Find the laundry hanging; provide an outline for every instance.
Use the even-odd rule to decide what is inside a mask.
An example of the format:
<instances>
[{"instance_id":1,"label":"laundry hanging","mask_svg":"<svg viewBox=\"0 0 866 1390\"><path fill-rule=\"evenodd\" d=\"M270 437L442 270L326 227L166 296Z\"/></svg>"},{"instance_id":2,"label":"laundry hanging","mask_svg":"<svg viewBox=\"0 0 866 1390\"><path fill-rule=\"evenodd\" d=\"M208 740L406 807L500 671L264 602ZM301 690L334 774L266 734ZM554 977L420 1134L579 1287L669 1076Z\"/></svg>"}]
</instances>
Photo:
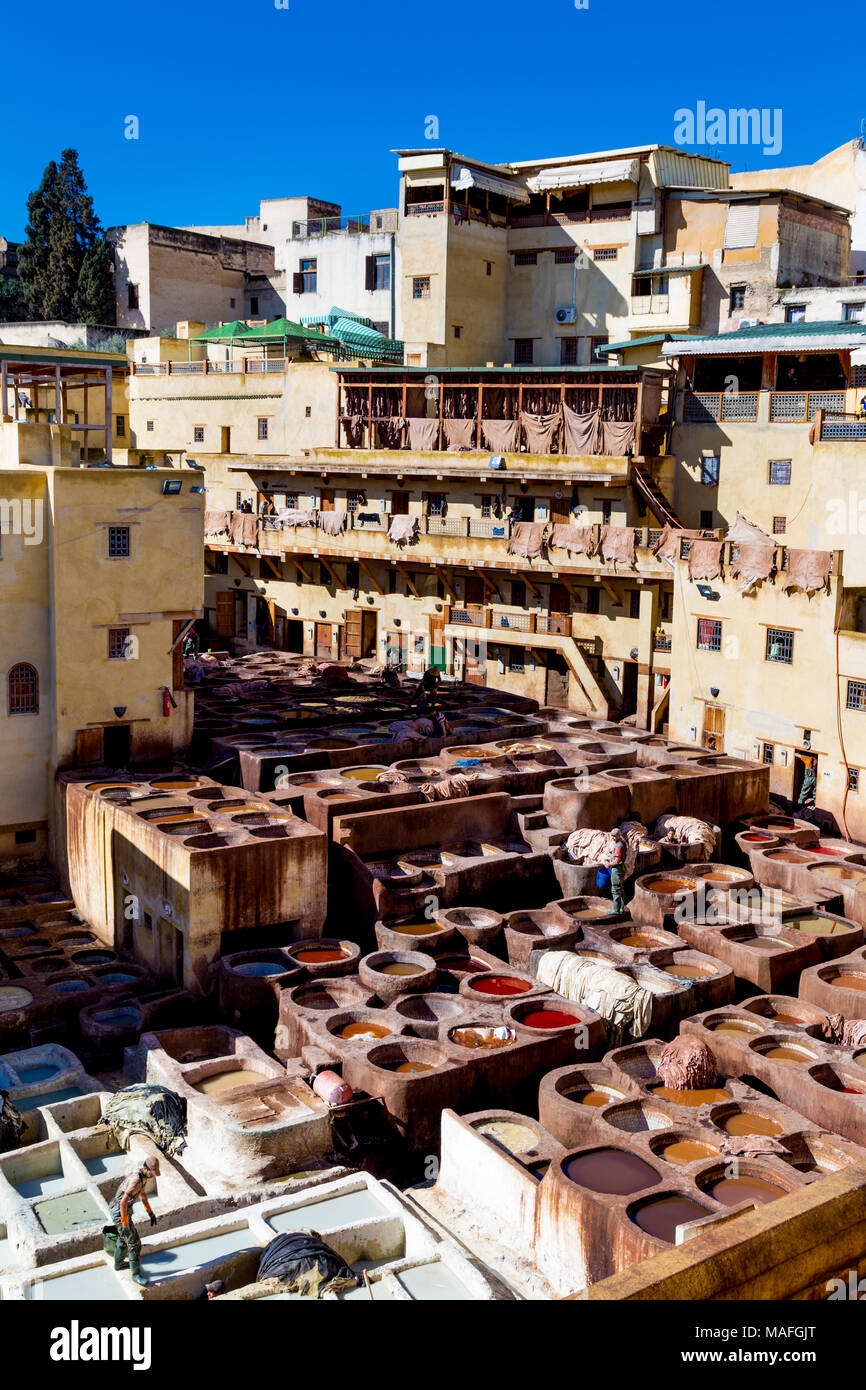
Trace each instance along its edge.
<instances>
[{"instance_id":1,"label":"laundry hanging","mask_svg":"<svg viewBox=\"0 0 866 1390\"><path fill-rule=\"evenodd\" d=\"M438 448L439 424L438 419L422 418L410 418L407 421L409 437L409 449L420 451L432 451Z\"/></svg>"},{"instance_id":2,"label":"laundry hanging","mask_svg":"<svg viewBox=\"0 0 866 1390\"><path fill-rule=\"evenodd\" d=\"M561 420L561 412L557 410L548 414L535 414L525 411L521 412L520 419L528 453L549 454L555 451L554 444L558 437Z\"/></svg>"},{"instance_id":3,"label":"laundry hanging","mask_svg":"<svg viewBox=\"0 0 866 1390\"><path fill-rule=\"evenodd\" d=\"M598 454L600 449L600 412L598 408L581 413L564 404L563 409L564 452L569 455Z\"/></svg>"},{"instance_id":4,"label":"laundry hanging","mask_svg":"<svg viewBox=\"0 0 866 1390\"><path fill-rule=\"evenodd\" d=\"M564 549L570 552L589 556L593 553L595 541L593 527L589 526L581 527L563 523L555 523L552 528L551 545L555 548Z\"/></svg>"},{"instance_id":5,"label":"laundry hanging","mask_svg":"<svg viewBox=\"0 0 866 1390\"><path fill-rule=\"evenodd\" d=\"M718 540L696 539L690 545L688 560L688 573L690 581L708 580L723 577L721 558L722 556L723 542Z\"/></svg>"},{"instance_id":6,"label":"laundry hanging","mask_svg":"<svg viewBox=\"0 0 866 1390\"><path fill-rule=\"evenodd\" d=\"M787 557L787 570L783 589L786 593L797 587L807 593L830 590L830 574L832 562L832 552L801 549L789 549Z\"/></svg>"},{"instance_id":7,"label":"laundry hanging","mask_svg":"<svg viewBox=\"0 0 866 1390\"><path fill-rule=\"evenodd\" d=\"M634 569L636 563L635 531L633 527L621 526L602 526L598 551L604 561L613 561L615 567L617 561L625 562Z\"/></svg>"},{"instance_id":8,"label":"laundry hanging","mask_svg":"<svg viewBox=\"0 0 866 1390\"><path fill-rule=\"evenodd\" d=\"M517 421L513 420L482 418L482 435L485 446L495 453L517 452L519 447L519 425Z\"/></svg>"},{"instance_id":9,"label":"laundry hanging","mask_svg":"<svg viewBox=\"0 0 866 1390\"><path fill-rule=\"evenodd\" d=\"M469 450L474 448L476 423L473 419L446 419L442 422L448 451L454 451Z\"/></svg>"},{"instance_id":10,"label":"laundry hanging","mask_svg":"<svg viewBox=\"0 0 866 1390\"><path fill-rule=\"evenodd\" d=\"M608 456L624 456L632 449L635 437L635 421L601 420L601 454Z\"/></svg>"},{"instance_id":11,"label":"laundry hanging","mask_svg":"<svg viewBox=\"0 0 866 1390\"><path fill-rule=\"evenodd\" d=\"M543 553L543 536L545 527L545 523L517 522L507 546L507 553L532 558L539 556Z\"/></svg>"}]
</instances>

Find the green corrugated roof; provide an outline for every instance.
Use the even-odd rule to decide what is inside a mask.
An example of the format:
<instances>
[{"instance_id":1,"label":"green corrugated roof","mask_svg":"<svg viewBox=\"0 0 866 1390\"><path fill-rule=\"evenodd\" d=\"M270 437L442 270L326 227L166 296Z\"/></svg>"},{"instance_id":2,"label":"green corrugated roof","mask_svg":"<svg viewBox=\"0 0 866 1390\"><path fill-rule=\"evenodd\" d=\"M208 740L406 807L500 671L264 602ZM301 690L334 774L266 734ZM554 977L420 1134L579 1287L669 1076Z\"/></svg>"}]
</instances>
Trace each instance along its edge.
<instances>
[{"instance_id":1,"label":"green corrugated roof","mask_svg":"<svg viewBox=\"0 0 866 1390\"><path fill-rule=\"evenodd\" d=\"M597 363L592 365L576 366L547 366L531 365L480 367L434 367L378 366L374 368L364 367L336 367L331 370L349 374L357 373L398 374L402 377L418 376L422 378L430 374L440 377L454 376L459 380L470 376L487 375L532 374L548 378L553 377L559 378L573 375L607 373L611 374L636 373L646 370L657 372L671 371L665 367L623 366Z\"/></svg>"},{"instance_id":2,"label":"green corrugated roof","mask_svg":"<svg viewBox=\"0 0 866 1390\"><path fill-rule=\"evenodd\" d=\"M826 321L783 323L769 322L737 329L726 333L714 335L715 340L734 342L756 338L777 337L789 337L793 339L823 336L830 334L863 334L865 325L861 322L835 321Z\"/></svg>"},{"instance_id":3,"label":"green corrugated roof","mask_svg":"<svg viewBox=\"0 0 866 1390\"><path fill-rule=\"evenodd\" d=\"M313 331L283 317L256 328L237 335L239 339L245 342L278 341L282 339L303 340L319 346L339 347L339 340Z\"/></svg>"},{"instance_id":4,"label":"green corrugated roof","mask_svg":"<svg viewBox=\"0 0 866 1390\"><path fill-rule=\"evenodd\" d=\"M600 356L617 351L621 351L634 347L654 346L669 341L681 341L693 336L689 334L664 333L640 338L635 338L611 344L607 344L597 350Z\"/></svg>"}]
</instances>

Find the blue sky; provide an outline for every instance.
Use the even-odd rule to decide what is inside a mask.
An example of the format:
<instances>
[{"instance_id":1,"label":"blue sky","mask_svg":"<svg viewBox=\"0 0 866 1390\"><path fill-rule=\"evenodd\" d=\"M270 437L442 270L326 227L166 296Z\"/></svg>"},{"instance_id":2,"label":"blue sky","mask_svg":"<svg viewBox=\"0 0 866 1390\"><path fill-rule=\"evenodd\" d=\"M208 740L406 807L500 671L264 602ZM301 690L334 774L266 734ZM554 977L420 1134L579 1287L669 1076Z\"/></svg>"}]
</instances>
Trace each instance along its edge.
<instances>
[{"instance_id":1,"label":"blue sky","mask_svg":"<svg viewBox=\"0 0 866 1390\"><path fill-rule=\"evenodd\" d=\"M808 162L857 135L864 108L854 9L838 0L824 0L819 11L800 0L782 6L763 0L731 0L723 7L677 1L655 7L632 0L591 0L579 11L572 0L401 0L288 0L289 9L276 9L275 0L148 1L144 6L89 0L87 7L43 0L35 45L19 27L20 61L5 62L0 97L6 141L0 195L0 235L19 240L25 231L27 193L37 186L46 162L68 146L77 147L102 223L232 223L258 211L259 198L308 193L341 203L347 214L396 202L395 147L425 146L425 118L437 116L440 144L490 162L576 153L646 143L674 143L675 111L698 106L782 109L782 151L769 160L756 145L707 148L741 170ZM124 119L139 118L139 140L124 139Z\"/></svg>"}]
</instances>

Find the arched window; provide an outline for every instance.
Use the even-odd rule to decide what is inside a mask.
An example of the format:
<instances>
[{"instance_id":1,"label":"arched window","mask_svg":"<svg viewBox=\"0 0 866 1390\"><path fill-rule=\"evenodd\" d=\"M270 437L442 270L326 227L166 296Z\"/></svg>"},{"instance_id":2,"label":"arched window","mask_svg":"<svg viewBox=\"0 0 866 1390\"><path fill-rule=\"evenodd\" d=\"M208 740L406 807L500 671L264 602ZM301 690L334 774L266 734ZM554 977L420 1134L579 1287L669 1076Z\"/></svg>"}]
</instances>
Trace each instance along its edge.
<instances>
[{"instance_id":1,"label":"arched window","mask_svg":"<svg viewBox=\"0 0 866 1390\"><path fill-rule=\"evenodd\" d=\"M23 662L15 664L10 670L8 676L8 707L10 715L23 714L39 714L39 704L38 673L32 665Z\"/></svg>"}]
</instances>

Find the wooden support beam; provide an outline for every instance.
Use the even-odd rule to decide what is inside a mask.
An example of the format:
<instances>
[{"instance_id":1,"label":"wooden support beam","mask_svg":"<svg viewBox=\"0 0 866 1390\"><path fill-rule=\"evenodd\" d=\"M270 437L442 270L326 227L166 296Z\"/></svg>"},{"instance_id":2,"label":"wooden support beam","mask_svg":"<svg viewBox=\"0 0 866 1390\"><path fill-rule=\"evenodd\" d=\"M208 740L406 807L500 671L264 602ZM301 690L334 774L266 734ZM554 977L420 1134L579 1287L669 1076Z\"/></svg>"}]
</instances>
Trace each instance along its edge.
<instances>
[{"instance_id":1,"label":"wooden support beam","mask_svg":"<svg viewBox=\"0 0 866 1390\"><path fill-rule=\"evenodd\" d=\"M360 568L367 577L372 585L380 595L384 595L384 590L376 577L374 572L365 560L359 559L358 563Z\"/></svg>"},{"instance_id":2,"label":"wooden support beam","mask_svg":"<svg viewBox=\"0 0 866 1390\"><path fill-rule=\"evenodd\" d=\"M247 563L247 557L241 553L233 551L229 552L247 577L251 577L251 569Z\"/></svg>"},{"instance_id":3,"label":"wooden support beam","mask_svg":"<svg viewBox=\"0 0 866 1390\"><path fill-rule=\"evenodd\" d=\"M457 603L457 597L456 592L446 575L445 570L437 569L436 573L452 603Z\"/></svg>"},{"instance_id":4,"label":"wooden support beam","mask_svg":"<svg viewBox=\"0 0 866 1390\"><path fill-rule=\"evenodd\" d=\"M513 574L523 582L530 591L537 597L541 597L540 589L533 583L528 574L516 569Z\"/></svg>"},{"instance_id":5,"label":"wooden support beam","mask_svg":"<svg viewBox=\"0 0 866 1390\"><path fill-rule=\"evenodd\" d=\"M291 563L293 563L301 575L304 581L311 584L313 581L313 577L311 573L307 571L298 559L294 556L287 556Z\"/></svg>"},{"instance_id":6,"label":"wooden support beam","mask_svg":"<svg viewBox=\"0 0 866 1390\"><path fill-rule=\"evenodd\" d=\"M339 575L332 565L320 555L317 558L331 576L335 584L338 588L343 586L341 583Z\"/></svg>"},{"instance_id":7,"label":"wooden support beam","mask_svg":"<svg viewBox=\"0 0 866 1390\"><path fill-rule=\"evenodd\" d=\"M398 564L396 567L398 571L403 577L412 594L416 597L420 597L419 593L409 572L403 568L403 566Z\"/></svg>"},{"instance_id":8,"label":"wooden support beam","mask_svg":"<svg viewBox=\"0 0 866 1390\"><path fill-rule=\"evenodd\" d=\"M605 591L611 599L615 606L622 607L623 605L622 600L608 580L604 576L600 576L600 582Z\"/></svg>"},{"instance_id":9,"label":"wooden support beam","mask_svg":"<svg viewBox=\"0 0 866 1390\"><path fill-rule=\"evenodd\" d=\"M497 602L502 602L501 592L495 582L488 578L484 570L479 568L477 572L490 593L491 591L496 597Z\"/></svg>"},{"instance_id":10,"label":"wooden support beam","mask_svg":"<svg viewBox=\"0 0 866 1390\"><path fill-rule=\"evenodd\" d=\"M261 558L270 568L277 579L282 580L283 576L280 564L267 554L262 553Z\"/></svg>"}]
</instances>

